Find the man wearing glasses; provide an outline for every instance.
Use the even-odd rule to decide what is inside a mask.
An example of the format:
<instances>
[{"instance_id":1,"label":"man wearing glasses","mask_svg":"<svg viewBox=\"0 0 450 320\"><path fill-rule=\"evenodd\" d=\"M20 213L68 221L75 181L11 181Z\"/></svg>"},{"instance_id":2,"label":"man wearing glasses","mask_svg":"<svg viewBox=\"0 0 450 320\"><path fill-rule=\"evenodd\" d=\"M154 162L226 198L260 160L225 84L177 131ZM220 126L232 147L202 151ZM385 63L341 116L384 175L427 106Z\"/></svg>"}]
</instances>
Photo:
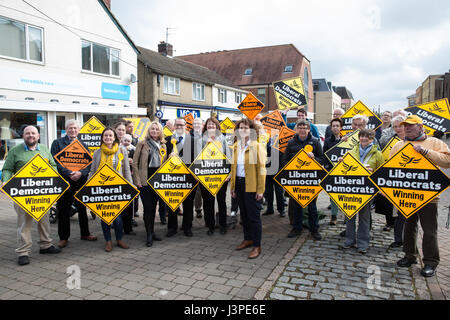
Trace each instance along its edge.
<instances>
[{"instance_id":1,"label":"man wearing glasses","mask_svg":"<svg viewBox=\"0 0 450 320\"><path fill-rule=\"evenodd\" d=\"M182 118L177 118L175 121L175 133L171 136L166 138L167 153L171 156L175 154L172 142L172 138L176 140L176 147L178 155L188 168L195 159L194 155L200 150L195 150L194 138L190 134L186 132L186 121ZM183 215L182 228L186 236L192 237L192 230L193 212L194 200L197 186L183 202ZM167 237L170 237L176 234L178 229L178 221L176 212L172 211L168 208L169 211L168 216L168 228Z\"/></svg>"}]
</instances>

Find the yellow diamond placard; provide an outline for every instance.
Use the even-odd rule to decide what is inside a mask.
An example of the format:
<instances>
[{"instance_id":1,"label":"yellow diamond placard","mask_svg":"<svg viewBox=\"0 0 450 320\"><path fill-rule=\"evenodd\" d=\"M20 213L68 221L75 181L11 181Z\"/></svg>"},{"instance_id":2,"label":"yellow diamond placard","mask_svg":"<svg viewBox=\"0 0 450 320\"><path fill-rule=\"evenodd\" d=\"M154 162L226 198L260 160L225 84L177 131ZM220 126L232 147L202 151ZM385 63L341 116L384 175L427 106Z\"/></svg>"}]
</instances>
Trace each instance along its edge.
<instances>
[{"instance_id":1,"label":"yellow diamond placard","mask_svg":"<svg viewBox=\"0 0 450 320\"><path fill-rule=\"evenodd\" d=\"M444 133L450 133L450 113L449 102L447 98L438 100L428 103L424 104L405 108L405 111L409 112L418 116L422 119L425 130L428 135L432 136L435 130L440 131Z\"/></svg>"},{"instance_id":2,"label":"yellow diamond placard","mask_svg":"<svg viewBox=\"0 0 450 320\"><path fill-rule=\"evenodd\" d=\"M237 108L246 116L251 120L253 120L261 111L264 107L264 104L258 99L250 92L247 95L238 106Z\"/></svg>"},{"instance_id":3,"label":"yellow diamond placard","mask_svg":"<svg viewBox=\"0 0 450 320\"><path fill-rule=\"evenodd\" d=\"M176 154L164 162L160 168L148 179L148 183L153 190L159 195L172 211L176 210L198 184L198 181L192 172L182 161Z\"/></svg>"},{"instance_id":4,"label":"yellow diamond placard","mask_svg":"<svg viewBox=\"0 0 450 320\"><path fill-rule=\"evenodd\" d=\"M203 186L215 197L219 191L231 172L231 164L229 160L222 151L222 146L220 142L216 143L213 142L206 145L202 151L190 166L190 170L192 171Z\"/></svg>"},{"instance_id":5,"label":"yellow diamond placard","mask_svg":"<svg viewBox=\"0 0 450 320\"><path fill-rule=\"evenodd\" d=\"M273 86L278 107L281 110L295 108L307 104L306 98L303 85L303 81L301 77L297 77L295 78L285 79L273 83Z\"/></svg>"},{"instance_id":6,"label":"yellow diamond placard","mask_svg":"<svg viewBox=\"0 0 450 320\"><path fill-rule=\"evenodd\" d=\"M342 161L337 163L328 173L326 177L320 182L323 189L332 199L345 215L350 219L374 197L378 193L378 189L369 178L370 173L360 161L355 158L352 154L348 153L344 156Z\"/></svg>"},{"instance_id":7,"label":"yellow diamond placard","mask_svg":"<svg viewBox=\"0 0 450 320\"><path fill-rule=\"evenodd\" d=\"M382 156L384 160L385 161L387 161L389 159L389 155L391 150L395 144L401 140L398 136L394 136L383 149L382 152Z\"/></svg>"},{"instance_id":8,"label":"yellow diamond placard","mask_svg":"<svg viewBox=\"0 0 450 320\"><path fill-rule=\"evenodd\" d=\"M278 135L282 128L286 126L286 124L279 110L275 110L266 115L260 119L261 123L263 124L264 128L271 136Z\"/></svg>"},{"instance_id":9,"label":"yellow diamond placard","mask_svg":"<svg viewBox=\"0 0 450 320\"><path fill-rule=\"evenodd\" d=\"M362 115L368 117L368 122L366 126L367 129L376 130L380 125L381 127L382 122L377 115L372 112L365 104L359 101L356 103L342 115L341 119L343 122L343 126L341 132L342 135L346 135L347 133L352 132L352 121L354 116L358 115Z\"/></svg>"},{"instance_id":10,"label":"yellow diamond placard","mask_svg":"<svg viewBox=\"0 0 450 320\"><path fill-rule=\"evenodd\" d=\"M21 207L25 211L38 222L60 197L70 186L49 163L39 154L37 154L29 161L10 179L3 185L2 189L4 193Z\"/></svg>"},{"instance_id":11,"label":"yellow diamond placard","mask_svg":"<svg viewBox=\"0 0 450 320\"><path fill-rule=\"evenodd\" d=\"M333 165L334 166L338 161L339 157L344 157L347 152L352 149L357 145L359 144L359 130L356 130L347 135L347 139L346 141L342 140L339 142L333 147L325 152L324 154Z\"/></svg>"},{"instance_id":12,"label":"yellow diamond placard","mask_svg":"<svg viewBox=\"0 0 450 320\"><path fill-rule=\"evenodd\" d=\"M140 142L141 141L145 139L148 129L150 126L151 122L149 118L145 117L143 118L123 118L124 120L128 120L133 122L134 125L132 134L136 136L139 138Z\"/></svg>"},{"instance_id":13,"label":"yellow diamond placard","mask_svg":"<svg viewBox=\"0 0 450 320\"><path fill-rule=\"evenodd\" d=\"M127 206L130 203L139 195L139 191L116 171L107 164L103 164L97 171L75 195L75 198L84 204L89 209L93 212L103 221L109 225L118 217Z\"/></svg>"},{"instance_id":14,"label":"yellow diamond placard","mask_svg":"<svg viewBox=\"0 0 450 320\"><path fill-rule=\"evenodd\" d=\"M88 147L90 152L92 153L101 146L101 135L105 127L94 115L82 126L78 135L78 139L84 143Z\"/></svg>"},{"instance_id":15,"label":"yellow diamond placard","mask_svg":"<svg viewBox=\"0 0 450 320\"><path fill-rule=\"evenodd\" d=\"M449 178L430 160L425 156L415 151L412 144L408 143L373 173L370 178L377 186L398 209L406 219L410 217L440 194L445 191L449 184Z\"/></svg>"},{"instance_id":16,"label":"yellow diamond placard","mask_svg":"<svg viewBox=\"0 0 450 320\"><path fill-rule=\"evenodd\" d=\"M166 126L163 128L163 132L165 137L169 137L173 135L173 131L171 130Z\"/></svg>"},{"instance_id":17,"label":"yellow diamond placard","mask_svg":"<svg viewBox=\"0 0 450 320\"><path fill-rule=\"evenodd\" d=\"M326 176L327 172L315 159L310 158L305 150L307 146L313 147L311 145L307 145L304 149L300 150L277 174L274 179L286 192L304 208L312 201L316 198L322 189L320 182Z\"/></svg>"},{"instance_id":18,"label":"yellow diamond placard","mask_svg":"<svg viewBox=\"0 0 450 320\"><path fill-rule=\"evenodd\" d=\"M234 132L235 126L234 122L227 117L227 118L224 119L220 124L221 129L222 133L227 134L233 134Z\"/></svg>"}]
</instances>

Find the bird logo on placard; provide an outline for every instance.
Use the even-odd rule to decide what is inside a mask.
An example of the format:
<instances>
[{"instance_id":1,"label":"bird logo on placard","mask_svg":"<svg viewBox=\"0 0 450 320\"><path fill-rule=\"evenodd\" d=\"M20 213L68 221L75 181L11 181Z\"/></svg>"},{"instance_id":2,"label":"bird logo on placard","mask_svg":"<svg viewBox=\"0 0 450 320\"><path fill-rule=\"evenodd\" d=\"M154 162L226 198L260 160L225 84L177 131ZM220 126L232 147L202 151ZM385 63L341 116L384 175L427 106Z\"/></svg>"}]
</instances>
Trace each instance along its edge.
<instances>
[{"instance_id":1,"label":"bird logo on placard","mask_svg":"<svg viewBox=\"0 0 450 320\"><path fill-rule=\"evenodd\" d=\"M115 176L107 176L101 173L100 174L101 181L100 179L99 182L102 186L103 185L107 182L109 181L113 181L115 178Z\"/></svg>"},{"instance_id":2,"label":"bird logo on placard","mask_svg":"<svg viewBox=\"0 0 450 320\"><path fill-rule=\"evenodd\" d=\"M300 88L300 85L294 80L292 84L292 87L296 88Z\"/></svg>"},{"instance_id":3,"label":"bird logo on placard","mask_svg":"<svg viewBox=\"0 0 450 320\"><path fill-rule=\"evenodd\" d=\"M352 137L351 137L350 141L349 148L353 148L357 143L358 145L358 140L356 138Z\"/></svg>"},{"instance_id":4,"label":"bird logo on placard","mask_svg":"<svg viewBox=\"0 0 450 320\"><path fill-rule=\"evenodd\" d=\"M181 168L181 165L176 165L175 163L171 162L169 162L169 167L168 171L171 173L175 170L179 170L177 169Z\"/></svg>"},{"instance_id":5,"label":"bird logo on placard","mask_svg":"<svg viewBox=\"0 0 450 320\"><path fill-rule=\"evenodd\" d=\"M410 157L406 155L402 152L401 158L402 158L404 162L399 163L400 166L405 167L409 164L416 164L420 162L421 158L417 159L413 158L415 157Z\"/></svg>"},{"instance_id":6,"label":"bird logo on placard","mask_svg":"<svg viewBox=\"0 0 450 320\"><path fill-rule=\"evenodd\" d=\"M91 133L96 130L101 129L99 128L101 127L97 126L91 124L88 124L88 128L87 129L88 133Z\"/></svg>"},{"instance_id":7,"label":"bird logo on placard","mask_svg":"<svg viewBox=\"0 0 450 320\"><path fill-rule=\"evenodd\" d=\"M360 114L361 114L365 111L363 110L359 110L361 109L354 108L353 112L354 112L355 115Z\"/></svg>"},{"instance_id":8,"label":"bird logo on placard","mask_svg":"<svg viewBox=\"0 0 450 320\"><path fill-rule=\"evenodd\" d=\"M32 170L30 173L33 177L37 175L36 174L40 172L43 173L47 170L47 168L41 167L35 166L37 165L32 164L31 166Z\"/></svg>"},{"instance_id":9,"label":"bird logo on placard","mask_svg":"<svg viewBox=\"0 0 450 320\"><path fill-rule=\"evenodd\" d=\"M350 171L356 171L358 167L358 166L349 165L344 162L343 165L344 169L340 171L344 174L344 175L348 173Z\"/></svg>"},{"instance_id":10,"label":"bird logo on placard","mask_svg":"<svg viewBox=\"0 0 450 320\"><path fill-rule=\"evenodd\" d=\"M310 165L311 164L311 160L310 162L304 161L300 159L297 158L296 161L297 159L297 164L295 166L298 168L296 169L301 169L304 165L305 167Z\"/></svg>"},{"instance_id":11,"label":"bird logo on placard","mask_svg":"<svg viewBox=\"0 0 450 320\"><path fill-rule=\"evenodd\" d=\"M438 105L436 102L433 106L434 107L430 107L429 110L429 111L434 112L444 112L444 110L439 106Z\"/></svg>"}]
</instances>

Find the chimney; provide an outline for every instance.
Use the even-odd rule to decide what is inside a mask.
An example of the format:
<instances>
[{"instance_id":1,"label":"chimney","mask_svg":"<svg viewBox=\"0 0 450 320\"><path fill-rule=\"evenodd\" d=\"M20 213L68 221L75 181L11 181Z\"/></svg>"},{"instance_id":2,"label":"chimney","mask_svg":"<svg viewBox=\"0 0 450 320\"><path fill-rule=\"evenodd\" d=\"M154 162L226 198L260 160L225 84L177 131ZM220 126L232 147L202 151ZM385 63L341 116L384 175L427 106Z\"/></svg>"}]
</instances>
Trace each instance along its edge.
<instances>
[{"instance_id":1,"label":"chimney","mask_svg":"<svg viewBox=\"0 0 450 320\"><path fill-rule=\"evenodd\" d=\"M165 56L169 56L172 57L173 55L173 46L170 44L163 41L161 41L158 45L158 52Z\"/></svg>"},{"instance_id":2,"label":"chimney","mask_svg":"<svg viewBox=\"0 0 450 320\"><path fill-rule=\"evenodd\" d=\"M103 0L104 4L108 7L109 10L111 10L111 0Z\"/></svg>"}]
</instances>

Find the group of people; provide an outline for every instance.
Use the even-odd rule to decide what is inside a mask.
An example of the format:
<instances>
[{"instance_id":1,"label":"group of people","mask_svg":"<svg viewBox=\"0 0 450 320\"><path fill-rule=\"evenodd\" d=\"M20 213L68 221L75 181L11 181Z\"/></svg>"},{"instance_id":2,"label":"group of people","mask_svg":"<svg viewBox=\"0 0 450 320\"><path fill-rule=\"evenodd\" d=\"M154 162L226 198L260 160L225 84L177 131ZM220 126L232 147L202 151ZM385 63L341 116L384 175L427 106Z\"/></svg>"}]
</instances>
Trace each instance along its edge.
<instances>
[{"instance_id":1,"label":"group of people","mask_svg":"<svg viewBox=\"0 0 450 320\"><path fill-rule=\"evenodd\" d=\"M273 214L274 191L280 217L285 217L285 192L274 180L274 176L302 149L309 145L308 156L319 162L325 169L330 170L334 165L324 156L325 152L347 137L341 135L343 110L338 108L334 112L322 146L317 128L308 120L304 108L297 111L297 121L291 126L296 132L283 153L274 147L274 138L267 135L258 117L254 121L244 118L236 123L232 142L222 133L219 121L213 116L204 121L198 118L194 119L192 131L186 131L186 121L182 118L167 121L167 125L174 135L166 137L162 125L157 120L151 123L144 139L140 141L132 134L133 129L132 122L120 122L113 126L105 128L101 136L101 147L94 152L92 164L83 170L74 172L65 168L55 161L53 157L77 138L80 128L77 121L69 120L66 124L66 136L52 142L51 150L39 143L39 131L33 126L26 127L23 135L24 143L11 149L3 167L2 181L6 181L37 153L41 154L71 185L58 201L58 233L60 240L55 247L50 238L48 219L43 218L38 222L40 237L40 253L57 253L68 244L70 233L70 212L72 205L77 206L81 240L94 241L98 238L90 233L85 205L74 199L74 194L105 162L138 188L143 208L143 219L146 232L145 245L151 247L154 241L162 240L155 232L155 214L158 206L161 224L167 224L166 237L173 237L178 231L178 216L182 215L181 229L186 237L192 237L194 210L200 219L203 215L208 236L214 236L216 224L215 203L217 199L219 233L227 234L227 208L226 199L228 186L232 200L231 207L232 217L239 211L243 232L243 241L235 249L240 250L251 247L248 259L257 258L261 253L262 224L261 213L264 198L267 204L267 210L263 215ZM359 115L352 118L352 130L359 130L359 143L349 152L372 172L385 163L380 150L396 135L400 140L391 151L391 156L407 142L412 142L416 151L425 154L439 166L446 168L450 167L450 153L446 144L425 134L421 120L416 116L409 116L401 109L393 113L385 112L382 117L383 125L376 131L367 129L367 117ZM231 161L231 174L214 197L201 183L192 191L175 212L170 209L147 182L168 158L177 154L189 168L205 146L210 143L216 143ZM402 267L415 263L417 255L416 239L417 235L417 222L420 218L424 234L423 250L425 266L421 273L425 276L433 275L439 260L439 251L437 245L437 209L435 201L426 206L408 220L404 219L383 195L379 193L375 201L375 211L386 215L385 232L394 227L394 241L391 247L403 247L406 256L397 264ZM371 216L372 202L362 207L352 219L345 218L346 229L341 235L346 238L341 249L346 250L356 246L361 254L367 253L370 243ZM101 221L106 251L112 251L111 227L115 229L116 245L127 250L128 246L123 239L123 234L136 235L133 229L139 203L135 200L114 221L111 226ZM20 265L28 264L31 245L31 217L15 204L18 220L20 246L17 250ZM287 237L300 236L303 229L303 208L289 196L288 213L292 228ZM316 199L307 206L309 231L314 240L322 240L319 227ZM337 225L338 206L332 200L330 225Z\"/></svg>"}]
</instances>

